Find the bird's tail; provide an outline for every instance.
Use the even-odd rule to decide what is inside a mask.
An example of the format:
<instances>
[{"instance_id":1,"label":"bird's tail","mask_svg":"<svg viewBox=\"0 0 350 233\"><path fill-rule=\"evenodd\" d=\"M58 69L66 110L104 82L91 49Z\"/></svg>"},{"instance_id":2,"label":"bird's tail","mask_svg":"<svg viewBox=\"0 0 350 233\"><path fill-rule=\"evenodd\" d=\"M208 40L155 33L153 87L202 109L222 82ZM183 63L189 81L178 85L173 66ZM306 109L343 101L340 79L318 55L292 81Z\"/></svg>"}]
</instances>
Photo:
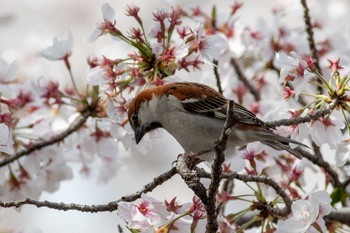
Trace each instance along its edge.
<instances>
[{"instance_id":1,"label":"bird's tail","mask_svg":"<svg viewBox=\"0 0 350 233\"><path fill-rule=\"evenodd\" d=\"M289 144L290 143L298 145L309 148L308 146L304 144L289 138L284 137L273 133L272 132L268 132L264 131L266 132L260 132L265 135L261 135L260 142L271 147L274 149L279 150L283 150L287 151L295 156L300 159L302 158L302 154L298 151L290 147Z\"/></svg>"}]
</instances>

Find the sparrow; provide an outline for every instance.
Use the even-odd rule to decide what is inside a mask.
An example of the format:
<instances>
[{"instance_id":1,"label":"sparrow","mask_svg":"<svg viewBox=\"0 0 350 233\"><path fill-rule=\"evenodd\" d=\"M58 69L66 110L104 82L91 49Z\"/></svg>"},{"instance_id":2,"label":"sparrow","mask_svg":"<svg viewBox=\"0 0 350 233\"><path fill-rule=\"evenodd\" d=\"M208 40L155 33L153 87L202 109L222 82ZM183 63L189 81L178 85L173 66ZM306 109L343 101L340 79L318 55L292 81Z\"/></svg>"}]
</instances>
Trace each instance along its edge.
<instances>
[{"instance_id":1,"label":"sparrow","mask_svg":"<svg viewBox=\"0 0 350 233\"><path fill-rule=\"evenodd\" d=\"M209 86L197 83L189 82L176 82L143 90L130 102L128 110L128 120L134 132L136 144L138 144L145 134L158 128L163 128L175 138L182 147L186 154L197 153L208 151L214 152L215 143L218 139L222 131L227 115L227 106L229 100ZM305 146L304 144L288 138L278 135L273 132L273 127L256 117L256 115L239 104L235 103L234 108L234 112L239 120L232 128L228 139L225 153L234 153L237 147L243 146L251 142L258 141L277 150L284 150L301 159L302 155L297 151L290 147L289 143ZM213 157L213 153L207 153L200 158L209 162Z\"/></svg>"}]
</instances>

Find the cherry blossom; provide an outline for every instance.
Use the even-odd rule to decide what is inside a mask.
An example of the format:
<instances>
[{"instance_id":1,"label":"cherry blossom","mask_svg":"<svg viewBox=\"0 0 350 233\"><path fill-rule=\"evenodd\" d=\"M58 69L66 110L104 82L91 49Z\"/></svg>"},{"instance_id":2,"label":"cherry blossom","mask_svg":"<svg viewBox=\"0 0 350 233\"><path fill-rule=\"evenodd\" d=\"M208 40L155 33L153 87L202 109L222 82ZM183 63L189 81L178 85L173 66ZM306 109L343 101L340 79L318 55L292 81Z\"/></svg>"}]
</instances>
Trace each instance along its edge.
<instances>
[{"instance_id":1,"label":"cherry blossom","mask_svg":"<svg viewBox=\"0 0 350 233\"><path fill-rule=\"evenodd\" d=\"M43 57L49 60L64 60L68 58L72 53L73 41L73 36L71 32L69 31L68 35L68 39L65 41L60 41L55 37L54 37L52 45L46 48L39 52L38 51L38 55Z\"/></svg>"},{"instance_id":2,"label":"cherry blossom","mask_svg":"<svg viewBox=\"0 0 350 233\"><path fill-rule=\"evenodd\" d=\"M350 157L350 141L348 138L347 140L343 140L337 144L336 149L335 156L336 164L338 167L342 167L347 162Z\"/></svg>"},{"instance_id":3,"label":"cherry blossom","mask_svg":"<svg viewBox=\"0 0 350 233\"><path fill-rule=\"evenodd\" d=\"M145 194L142 194L138 204L136 204L125 202L120 202L118 210L118 216L122 219L127 222L129 227L133 229L144 230L152 228L158 227L166 223L166 219L165 219L167 211L162 202L159 201Z\"/></svg>"},{"instance_id":4,"label":"cherry blossom","mask_svg":"<svg viewBox=\"0 0 350 233\"><path fill-rule=\"evenodd\" d=\"M19 66L17 61L14 61L10 64L6 63L0 56L0 84L5 84L15 79L18 73L18 66Z\"/></svg>"},{"instance_id":5,"label":"cherry blossom","mask_svg":"<svg viewBox=\"0 0 350 233\"><path fill-rule=\"evenodd\" d=\"M329 214L332 208L330 204L331 200L328 193L325 191L316 191L318 192L311 193L308 198L304 200L302 199L295 201L292 205L292 216L285 220L279 220L276 233L282 233L286 232L291 233L315 232L315 228L313 224L317 224L317 225L323 232L327 231L323 217Z\"/></svg>"},{"instance_id":6,"label":"cherry blossom","mask_svg":"<svg viewBox=\"0 0 350 233\"><path fill-rule=\"evenodd\" d=\"M3 152L7 154L11 154L14 152L13 145L12 134L9 128L6 124L2 123L0 123L0 152Z\"/></svg>"},{"instance_id":7,"label":"cherry blossom","mask_svg":"<svg viewBox=\"0 0 350 233\"><path fill-rule=\"evenodd\" d=\"M89 42L93 42L97 40L97 38L101 36L104 33L108 31L114 31L115 29L114 25L115 23L114 19L115 15L115 11L108 3L104 3L101 8L102 10L103 19L104 21L98 25L96 29L92 32L88 39Z\"/></svg>"},{"instance_id":8,"label":"cherry blossom","mask_svg":"<svg viewBox=\"0 0 350 233\"><path fill-rule=\"evenodd\" d=\"M276 57L274 61L274 64L276 67L281 69L280 76L280 82L291 81L295 92L295 96L298 97L303 90L305 90L306 85L309 80L314 76L309 70L312 63L311 59L303 58L298 55L294 51L290 53L290 56L285 54L284 52L280 52L276 53Z\"/></svg>"},{"instance_id":9,"label":"cherry blossom","mask_svg":"<svg viewBox=\"0 0 350 233\"><path fill-rule=\"evenodd\" d=\"M224 53L228 46L226 39L222 36L218 35L214 35L206 36L202 27L202 25L198 25L195 29L194 32L195 36L195 40L192 42L192 46L198 49L201 55L204 60L210 62L210 63L220 55Z\"/></svg>"},{"instance_id":10,"label":"cherry blossom","mask_svg":"<svg viewBox=\"0 0 350 233\"><path fill-rule=\"evenodd\" d=\"M321 118L321 119L314 122L310 130L310 134L313 141L319 146L323 145L326 141L331 149L335 149L338 143L342 138L341 128L342 129L343 129L345 125L343 122L336 118L332 116L331 116L327 118Z\"/></svg>"}]
</instances>

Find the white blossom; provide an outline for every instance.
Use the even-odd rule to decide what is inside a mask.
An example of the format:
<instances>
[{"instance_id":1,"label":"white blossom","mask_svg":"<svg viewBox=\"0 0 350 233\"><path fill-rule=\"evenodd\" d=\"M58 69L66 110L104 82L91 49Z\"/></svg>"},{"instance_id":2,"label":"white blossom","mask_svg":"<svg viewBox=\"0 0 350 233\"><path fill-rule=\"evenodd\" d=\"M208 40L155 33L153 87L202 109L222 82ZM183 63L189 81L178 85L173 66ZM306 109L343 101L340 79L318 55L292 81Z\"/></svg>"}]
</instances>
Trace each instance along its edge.
<instances>
[{"instance_id":1,"label":"white blossom","mask_svg":"<svg viewBox=\"0 0 350 233\"><path fill-rule=\"evenodd\" d=\"M60 41L55 37L54 37L52 45L46 48L39 52L38 51L38 55L43 57L49 60L61 60L66 59L72 54L73 40L73 36L71 32L69 31L68 35L68 39L65 41Z\"/></svg>"}]
</instances>

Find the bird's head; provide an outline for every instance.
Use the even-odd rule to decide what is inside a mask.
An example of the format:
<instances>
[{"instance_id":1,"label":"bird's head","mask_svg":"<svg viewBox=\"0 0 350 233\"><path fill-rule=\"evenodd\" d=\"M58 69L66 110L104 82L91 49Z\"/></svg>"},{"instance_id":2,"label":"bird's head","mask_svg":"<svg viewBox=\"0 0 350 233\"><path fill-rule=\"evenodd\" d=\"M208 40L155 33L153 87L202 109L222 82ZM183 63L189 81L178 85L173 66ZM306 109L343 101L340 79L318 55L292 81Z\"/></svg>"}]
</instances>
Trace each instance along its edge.
<instances>
[{"instance_id":1,"label":"bird's head","mask_svg":"<svg viewBox=\"0 0 350 233\"><path fill-rule=\"evenodd\" d=\"M162 125L159 120L158 111L158 106L159 102L158 97L152 88L145 90L141 92L133 99L129 105L128 114L128 119L130 124L134 131L135 135L135 140L137 144L139 143L145 134L155 129L162 127Z\"/></svg>"}]
</instances>

